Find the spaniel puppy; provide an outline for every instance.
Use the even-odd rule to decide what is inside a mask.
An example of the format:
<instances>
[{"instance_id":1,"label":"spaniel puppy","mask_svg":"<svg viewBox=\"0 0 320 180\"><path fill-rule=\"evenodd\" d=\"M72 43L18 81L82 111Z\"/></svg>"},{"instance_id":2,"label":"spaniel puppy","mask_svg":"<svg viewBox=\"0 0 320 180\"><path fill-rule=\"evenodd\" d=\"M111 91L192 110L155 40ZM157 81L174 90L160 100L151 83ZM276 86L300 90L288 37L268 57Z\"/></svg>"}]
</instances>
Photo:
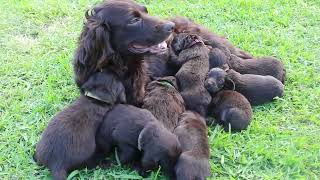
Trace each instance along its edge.
<instances>
[{"instance_id":1,"label":"spaniel puppy","mask_svg":"<svg viewBox=\"0 0 320 180\"><path fill-rule=\"evenodd\" d=\"M149 110L166 128L172 132L177 125L179 120L179 116L185 111L184 101L178 90L178 87L176 82L176 78L173 76L166 77L160 78L149 83L146 89L146 95L144 99L142 108Z\"/></svg>"},{"instance_id":2,"label":"spaniel puppy","mask_svg":"<svg viewBox=\"0 0 320 180\"><path fill-rule=\"evenodd\" d=\"M155 80L158 78L164 77L167 76L174 76L179 69L179 67L174 66L169 63L170 54L169 51L165 51L167 52L147 55L144 58L145 63L147 68L147 74L149 78L148 80L151 81Z\"/></svg>"},{"instance_id":3,"label":"spaniel puppy","mask_svg":"<svg viewBox=\"0 0 320 180\"><path fill-rule=\"evenodd\" d=\"M95 138L96 132L102 121L104 116L111 108L114 104L119 102L126 103L125 90L120 80L113 74L108 71L102 71L94 74L83 84L81 89L84 93L74 102L72 104L56 115L52 119L43 133L39 142L37 143L34 158L39 165L43 165L49 168L55 180L63 180L67 178L68 172L84 165L89 165L95 162L96 143Z\"/></svg>"},{"instance_id":4,"label":"spaniel puppy","mask_svg":"<svg viewBox=\"0 0 320 180\"><path fill-rule=\"evenodd\" d=\"M207 107L210 103L211 99L209 92L205 89L204 84L205 79L208 71L209 71L209 50L204 44L199 36L185 33L181 33L176 35L171 44L173 50L178 57L175 64L182 66L179 70L175 75L178 81L181 93L186 105L186 109L195 111L205 117Z\"/></svg>"},{"instance_id":5,"label":"spaniel puppy","mask_svg":"<svg viewBox=\"0 0 320 180\"><path fill-rule=\"evenodd\" d=\"M246 97L252 105L259 105L268 102L272 101L276 97L282 97L284 94L284 85L280 81L275 78L271 76L265 76L249 74L241 74L231 69L226 71L219 68L212 68L209 73L205 85L207 90L209 88L211 93L216 93L222 89L234 90L240 93Z\"/></svg>"},{"instance_id":6,"label":"spaniel puppy","mask_svg":"<svg viewBox=\"0 0 320 180\"><path fill-rule=\"evenodd\" d=\"M180 144L176 136L166 129L148 110L142 109L129 105L117 105L110 111L104 119L103 124L101 125L96 137L99 145L104 151L108 155L114 146L118 149L120 162L124 164L132 163L141 159L141 164L140 173L146 172L148 170L154 170L160 165L163 170L170 176L173 177L173 168L181 152Z\"/></svg>"},{"instance_id":7,"label":"spaniel puppy","mask_svg":"<svg viewBox=\"0 0 320 180\"><path fill-rule=\"evenodd\" d=\"M144 95L144 91L146 80L146 70L143 61L144 55L152 53L159 53L165 51L167 47L165 42L173 31L175 24L169 21L161 20L148 14L146 7L138 4L132 0L119 1L117 0L109 0L95 7L86 13L86 21L79 39L79 44L74 56L73 63L76 84L80 87L85 83L92 74L98 71L102 68L107 67L118 75L125 87L128 104L141 105Z\"/></svg>"},{"instance_id":8,"label":"spaniel puppy","mask_svg":"<svg viewBox=\"0 0 320 180\"><path fill-rule=\"evenodd\" d=\"M175 30L175 33L189 33L196 34L200 36L204 39L205 44L210 46L213 48L217 48L221 50L229 59L231 53L241 58L245 59L249 59L254 58L249 53L242 50L233 46L231 42L226 38L213 33L204 27L200 25L185 17L174 17L170 19L170 20L176 24Z\"/></svg>"},{"instance_id":9,"label":"spaniel puppy","mask_svg":"<svg viewBox=\"0 0 320 180\"><path fill-rule=\"evenodd\" d=\"M286 75L286 71L282 62L275 58L271 57L263 57L252 59L244 60L234 55L230 55L232 56L228 62L229 67L242 74L248 74L265 75L263 76L269 75L274 77L280 81L284 84Z\"/></svg>"},{"instance_id":10,"label":"spaniel puppy","mask_svg":"<svg viewBox=\"0 0 320 180\"><path fill-rule=\"evenodd\" d=\"M212 98L212 103L209 109L209 114L214 116L216 120L216 123L222 125L225 131L238 132L247 129L251 121L252 113L252 109L250 104L248 100L241 94L235 91L229 90L223 90L215 94L212 94L213 100Z\"/></svg>"},{"instance_id":11,"label":"spaniel puppy","mask_svg":"<svg viewBox=\"0 0 320 180\"><path fill-rule=\"evenodd\" d=\"M210 167L209 160L210 154L208 142L208 137L206 124L204 118L198 114L190 111L185 111L187 112L183 113L180 119L178 127L174 131L174 133L178 138L182 148L183 153L181 154L175 167L175 171L177 180L205 180L210 174Z\"/></svg>"}]
</instances>

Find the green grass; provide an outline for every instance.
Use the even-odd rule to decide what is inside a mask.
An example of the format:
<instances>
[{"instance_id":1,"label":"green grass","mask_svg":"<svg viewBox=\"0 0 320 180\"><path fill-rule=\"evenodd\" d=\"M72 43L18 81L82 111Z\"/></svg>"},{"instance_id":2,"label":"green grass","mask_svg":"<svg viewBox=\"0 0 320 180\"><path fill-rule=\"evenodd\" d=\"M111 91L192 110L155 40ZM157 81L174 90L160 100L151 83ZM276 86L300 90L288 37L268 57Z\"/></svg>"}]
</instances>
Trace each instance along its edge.
<instances>
[{"instance_id":1,"label":"green grass","mask_svg":"<svg viewBox=\"0 0 320 180\"><path fill-rule=\"evenodd\" d=\"M276 56L284 62L287 70L287 80L284 97L266 105L255 107L253 121L249 129L245 132L234 134L225 133L219 127L208 130L210 135L212 179L320 179L320 173L320 29L320 0L221 0L217 1L205 0L174 1L170 0L146 0L141 2L146 4L151 14L163 18L175 15L181 15L190 17L214 31L227 37L236 45L250 52L255 56L272 55ZM74 1L68 0L12 0L0 2L0 165L0 179L42 179L50 177L49 171L36 165L32 158L34 147L51 117L75 99L79 93L74 83L71 62L77 39L80 33L83 21L84 11L98 1L84 0ZM136 172L115 163L110 169L83 170L73 172L71 176L77 179L129 179L139 178ZM150 179L164 179L155 171Z\"/></svg>"}]
</instances>

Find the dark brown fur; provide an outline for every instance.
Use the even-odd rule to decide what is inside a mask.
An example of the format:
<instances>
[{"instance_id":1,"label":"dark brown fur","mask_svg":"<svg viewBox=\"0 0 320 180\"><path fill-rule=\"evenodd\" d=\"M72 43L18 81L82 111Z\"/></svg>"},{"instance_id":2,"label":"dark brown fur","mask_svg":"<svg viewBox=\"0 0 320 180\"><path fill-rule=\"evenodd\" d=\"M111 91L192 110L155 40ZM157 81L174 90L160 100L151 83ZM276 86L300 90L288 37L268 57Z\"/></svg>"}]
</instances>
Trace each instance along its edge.
<instances>
[{"instance_id":1,"label":"dark brown fur","mask_svg":"<svg viewBox=\"0 0 320 180\"><path fill-rule=\"evenodd\" d=\"M175 75L178 81L182 96L184 100L186 105L186 109L195 111L204 116L205 116L207 108L211 101L211 97L209 93L204 87L204 83L207 73L209 70L209 49L204 45L199 36L183 33L179 33L174 39L171 45L173 49L178 56L177 63L175 64L181 64L182 66L179 71Z\"/></svg>"},{"instance_id":2,"label":"dark brown fur","mask_svg":"<svg viewBox=\"0 0 320 180\"><path fill-rule=\"evenodd\" d=\"M269 75L274 77L280 81L284 84L286 75L286 72L283 63L279 60L273 57L263 57L245 60L233 55L231 55L231 57L229 61L228 62L229 67L242 74L248 74L265 75L263 76Z\"/></svg>"},{"instance_id":3,"label":"dark brown fur","mask_svg":"<svg viewBox=\"0 0 320 180\"><path fill-rule=\"evenodd\" d=\"M223 90L213 95L212 103L209 110L209 113L212 113L218 123L222 125L225 131L227 131L238 132L247 129L251 121L252 114L252 110L251 106L249 102L244 96L239 93L235 91L227 90Z\"/></svg>"},{"instance_id":4,"label":"dark brown fur","mask_svg":"<svg viewBox=\"0 0 320 180\"><path fill-rule=\"evenodd\" d=\"M159 78L156 80L149 83L146 89L146 95L144 99L142 108L149 110L159 121L163 123L166 128L172 132L175 127L176 127L178 123L179 117L185 110L184 101L178 90L178 87L176 82L176 78L173 76L169 76L167 77Z\"/></svg>"},{"instance_id":5,"label":"dark brown fur","mask_svg":"<svg viewBox=\"0 0 320 180\"><path fill-rule=\"evenodd\" d=\"M140 173L149 170L157 169L159 164L165 172L173 178L173 168L181 152L180 144L175 135L170 132L147 110L128 105L117 105L106 116L97 134L97 141L100 147L104 149L105 153L109 154L115 145L117 148L120 162L126 164L141 160L141 169Z\"/></svg>"},{"instance_id":6,"label":"dark brown fur","mask_svg":"<svg viewBox=\"0 0 320 180\"><path fill-rule=\"evenodd\" d=\"M146 72L143 61L143 56L149 53L153 53L163 51L155 46L167 39L173 31L174 23L162 20L148 15L146 8L131 0L120 1L114 0L108 0L108 1L92 9L90 13L86 13L86 21L84 25L83 30L80 36L79 43L73 62L76 84L80 87L95 72L104 67L108 67L119 75L125 87L128 103L138 105L142 103L146 79Z\"/></svg>"},{"instance_id":7,"label":"dark brown fur","mask_svg":"<svg viewBox=\"0 0 320 180\"><path fill-rule=\"evenodd\" d=\"M147 54L144 58L146 64L148 77L149 77L150 81L157 80L155 79L167 76L174 76L179 69L179 68L168 63L169 59L169 51L165 51L167 52L154 54L148 55Z\"/></svg>"},{"instance_id":8,"label":"dark brown fur","mask_svg":"<svg viewBox=\"0 0 320 180\"><path fill-rule=\"evenodd\" d=\"M189 33L196 34L200 36L205 40L205 45L209 45L213 48L218 48L223 51L228 58L229 58L230 54L233 54L239 57L244 59L248 59L253 58L249 53L242 50L233 46L231 42L226 38L218 35L210 31L206 28L192 21L192 20L185 17L174 17L170 19L170 20L176 24L175 31L177 33Z\"/></svg>"},{"instance_id":9,"label":"dark brown fur","mask_svg":"<svg viewBox=\"0 0 320 180\"><path fill-rule=\"evenodd\" d=\"M188 111L182 114L179 122L179 126L174 130L174 133L178 138L182 148L182 152L175 167L176 176L177 180L205 180L210 174L210 167L209 160L210 154L208 142L208 138L207 129L204 118L199 115L199 114L191 112L192 111Z\"/></svg>"},{"instance_id":10,"label":"dark brown fur","mask_svg":"<svg viewBox=\"0 0 320 180\"><path fill-rule=\"evenodd\" d=\"M46 166L50 169L54 179L59 180L66 179L68 172L83 165L87 165L94 160L94 156L96 149L95 137L97 129L102 121L104 116L110 109L113 104L117 102L125 102L125 91L123 86L119 79L115 75L105 72L97 72L91 76L87 82L82 85L82 90L90 92L108 103L103 102L82 95L73 103L68 107L53 117L53 118L49 123L36 147L36 152L34 157L38 164Z\"/></svg>"},{"instance_id":11,"label":"dark brown fur","mask_svg":"<svg viewBox=\"0 0 320 180\"><path fill-rule=\"evenodd\" d=\"M216 93L222 89L235 90L245 96L249 101L253 105L259 105L268 102L272 101L276 97L282 97L284 93L284 85L280 81L275 78L271 76L265 76L249 74L241 74L231 69L226 72L219 68L212 68L208 74L207 79L205 83L206 89L210 89L211 93Z\"/></svg>"}]
</instances>

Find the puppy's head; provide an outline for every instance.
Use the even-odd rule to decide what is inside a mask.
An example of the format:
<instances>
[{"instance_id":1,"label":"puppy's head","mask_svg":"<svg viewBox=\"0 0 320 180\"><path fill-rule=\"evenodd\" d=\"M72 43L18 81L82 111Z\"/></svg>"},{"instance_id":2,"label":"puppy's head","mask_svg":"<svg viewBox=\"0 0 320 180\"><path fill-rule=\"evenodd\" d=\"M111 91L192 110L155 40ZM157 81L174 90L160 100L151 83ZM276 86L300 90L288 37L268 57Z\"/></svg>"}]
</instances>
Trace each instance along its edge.
<instances>
[{"instance_id":1,"label":"puppy's head","mask_svg":"<svg viewBox=\"0 0 320 180\"><path fill-rule=\"evenodd\" d=\"M165 128L158 122L152 122L145 127L140 134L138 142L140 148L143 152L142 165L145 170L155 169L160 165L163 170L170 176L173 176L174 174L173 170L177 160L182 151L180 144L176 136Z\"/></svg>"},{"instance_id":2,"label":"puppy's head","mask_svg":"<svg viewBox=\"0 0 320 180\"><path fill-rule=\"evenodd\" d=\"M178 89L178 87L176 79L174 76L165 76L167 77L155 78L157 79L153 81L148 84L146 88L147 91L151 91L159 87L165 87L169 89L173 89L177 91Z\"/></svg>"},{"instance_id":3,"label":"puppy's head","mask_svg":"<svg viewBox=\"0 0 320 180\"><path fill-rule=\"evenodd\" d=\"M235 83L227 76L227 72L224 70L220 68L212 68L208 73L205 82L205 87L209 93L214 94L216 93L225 87L231 87L233 91L235 88Z\"/></svg>"},{"instance_id":4,"label":"puppy's head","mask_svg":"<svg viewBox=\"0 0 320 180\"><path fill-rule=\"evenodd\" d=\"M111 105L117 103L126 103L126 100L125 89L122 83L117 76L113 73L107 70L103 70L95 73L83 84L81 88L81 92L85 94L89 93L94 96Z\"/></svg>"},{"instance_id":5,"label":"puppy's head","mask_svg":"<svg viewBox=\"0 0 320 180\"><path fill-rule=\"evenodd\" d=\"M181 51L185 50L186 49L190 48L195 45L198 44L204 44L202 38L200 36L192 34L186 33L178 33L180 34L176 34L171 43L171 47L173 51L176 55L179 55Z\"/></svg>"},{"instance_id":6,"label":"puppy's head","mask_svg":"<svg viewBox=\"0 0 320 180\"><path fill-rule=\"evenodd\" d=\"M180 115L179 120L179 125L183 125L193 123L191 122L195 122L200 123L200 124L205 126L206 124L206 122L204 118L199 114L195 112L191 111L186 111Z\"/></svg>"}]
</instances>

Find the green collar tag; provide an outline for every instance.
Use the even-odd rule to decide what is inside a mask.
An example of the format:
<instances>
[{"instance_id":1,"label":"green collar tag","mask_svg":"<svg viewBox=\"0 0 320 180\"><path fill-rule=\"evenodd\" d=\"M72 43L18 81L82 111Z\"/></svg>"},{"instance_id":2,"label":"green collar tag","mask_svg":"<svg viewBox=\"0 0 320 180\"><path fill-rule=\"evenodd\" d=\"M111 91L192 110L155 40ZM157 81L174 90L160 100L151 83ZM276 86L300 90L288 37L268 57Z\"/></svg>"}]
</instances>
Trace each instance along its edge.
<instances>
[{"instance_id":1,"label":"green collar tag","mask_svg":"<svg viewBox=\"0 0 320 180\"><path fill-rule=\"evenodd\" d=\"M100 101L104 103L110 104L111 103L103 99L92 93L88 91L85 91L84 94L86 97L89 97L98 101Z\"/></svg>"},{"instance_id":2,"label":"green collar tag","mask_svg":"<svg viewBox=\"0 0 320 180\"><path fill-rule=\"evenodd\" d=\"M173 88L176 89L175 86L172 85L171 82L170 82L166 80L161 80L157 81L160 82L158 83L164 86L169 88Z\"/></svg>"}]
</instances>

